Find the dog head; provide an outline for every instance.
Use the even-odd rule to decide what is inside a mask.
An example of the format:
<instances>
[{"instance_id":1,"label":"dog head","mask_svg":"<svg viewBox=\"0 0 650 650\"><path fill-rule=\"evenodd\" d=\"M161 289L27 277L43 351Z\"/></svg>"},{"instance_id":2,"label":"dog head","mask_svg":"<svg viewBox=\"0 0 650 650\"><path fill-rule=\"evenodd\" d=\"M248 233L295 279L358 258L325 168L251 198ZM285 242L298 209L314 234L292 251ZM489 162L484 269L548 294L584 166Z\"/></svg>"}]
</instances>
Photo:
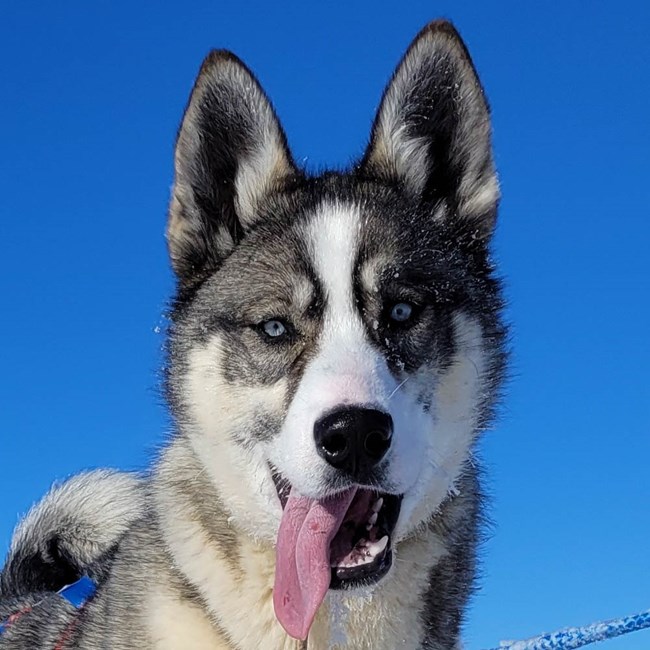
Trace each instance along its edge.
<instances>
[{"instance_id":1,"label":"dog head","mask_svg":"<svg viewBox=\"0 0 650 650\"><path fill-rule=\"evenodd\" d=\"M229 508L235 525L249 534L277 544L276 611L289 633L301 637L326 589L379 582L391 567L391 550L436 512L470 464L476 435L489 420L503 366L500 290L487 253L499 196L491 149L488 105L466 48L451 25L438 21L426 27L409 48L385 91L364 157L349 172L311 176L296 166L271 103L250 71L232 53L211 52L201 68L181 124L175 152L175 178L168 225L169 250L179 285L172 322L168 392L181 435L186 436Z\"/></svg>"}]
</instances>

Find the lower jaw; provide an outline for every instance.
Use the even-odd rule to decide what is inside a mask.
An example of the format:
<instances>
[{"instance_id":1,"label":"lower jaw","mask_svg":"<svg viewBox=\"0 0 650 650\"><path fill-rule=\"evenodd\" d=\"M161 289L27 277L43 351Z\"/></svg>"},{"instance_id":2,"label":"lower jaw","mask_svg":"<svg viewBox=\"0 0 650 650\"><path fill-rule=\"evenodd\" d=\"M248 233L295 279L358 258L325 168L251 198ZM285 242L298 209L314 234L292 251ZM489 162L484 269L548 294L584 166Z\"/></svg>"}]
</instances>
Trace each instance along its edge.
<instances>
[{"instance_id":1,"label":"lower jaw","mask_svg":"<svg viewBox=\"0 0 650 650\"><path fill-rule=\"evenodd\" d=\"M345 576L346 570L344 569L333 567L331 575L330 590L350 590L366 588L374 585L380 582L389 572L392 565L393 556L392 549L388 547L382 557L377 559L366 572L362 566L354 570L355 574L348 577Z\"/></svg>"}]
</instances>

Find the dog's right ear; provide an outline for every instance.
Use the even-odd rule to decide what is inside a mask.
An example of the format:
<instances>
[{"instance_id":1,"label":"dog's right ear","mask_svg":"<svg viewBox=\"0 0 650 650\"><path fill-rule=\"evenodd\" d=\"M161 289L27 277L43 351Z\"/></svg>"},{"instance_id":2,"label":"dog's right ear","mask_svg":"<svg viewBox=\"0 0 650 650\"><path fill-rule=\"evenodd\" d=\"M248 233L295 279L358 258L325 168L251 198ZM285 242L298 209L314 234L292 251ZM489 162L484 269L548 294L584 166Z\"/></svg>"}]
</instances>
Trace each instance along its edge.
<instances>
[{"instance_id":1,"label":"dog's right ear","mask_svg":"<svg viewBox=\"0 0 650 650\"><path fill-rule=\"evenodd\" d=\"M263 198L299 174L294 164L282 129L269 100L253 75L237 57L226 51L212 51L203 63L191 94L178 134L175 153L175 176L167 230L168 243L172 264L182 287L191 287L219 266L258 218L258 206Z\"/></svg>"}]
</instances>

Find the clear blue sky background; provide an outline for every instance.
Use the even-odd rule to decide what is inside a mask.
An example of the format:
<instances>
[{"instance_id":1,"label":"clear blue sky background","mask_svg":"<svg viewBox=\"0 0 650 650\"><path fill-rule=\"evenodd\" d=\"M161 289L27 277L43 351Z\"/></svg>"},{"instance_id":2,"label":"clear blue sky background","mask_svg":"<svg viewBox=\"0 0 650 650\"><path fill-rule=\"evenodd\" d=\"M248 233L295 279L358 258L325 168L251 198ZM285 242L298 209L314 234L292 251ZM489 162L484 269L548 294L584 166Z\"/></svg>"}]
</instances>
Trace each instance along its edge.
<instances>
[{"instance_id":1,"label":"clear blue sky background","mask_svg":"<svg viewBox=\"0 0 650 650\"><path fill-rule=\"evenodd\" d=\"M163 238L175 131L200 60L211 46L236 51L256 72L274 100L297 158L313 168L344 163L362 150L382 88L409 41L426 21L442 15L453 19L468 42L492 104L503 199L495 250L507 277L514 342L513 376L500 422L483 442L496 527L484 550L484 577L467 625L468 649L650 607L650 478L650 273L648 269L650 182L650 5L646 2L459 2L344 3L198 2L4 2L0 27L1 220L0 224L2 296L0 402L0 553L5 549L17 517L56 479L91 466L144 467L170 428L157 391L165 307L172 285ZM610 643L610 650L635 650L650 643L647 633Z\"/></svg>"}]
</instances>

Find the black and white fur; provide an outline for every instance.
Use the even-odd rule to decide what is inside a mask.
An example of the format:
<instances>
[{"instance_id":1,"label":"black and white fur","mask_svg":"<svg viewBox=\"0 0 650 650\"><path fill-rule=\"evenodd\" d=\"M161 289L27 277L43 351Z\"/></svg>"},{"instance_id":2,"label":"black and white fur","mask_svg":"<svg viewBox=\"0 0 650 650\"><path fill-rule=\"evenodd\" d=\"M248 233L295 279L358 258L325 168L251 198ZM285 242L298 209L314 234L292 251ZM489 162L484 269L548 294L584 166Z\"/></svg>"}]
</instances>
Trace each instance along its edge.
<instances>
[{"instance_id":1,"label":"black and white fur","mask_svg":"<svg viewBox=\"0 0 650 650\"><path fill-rule=\"evenodd\" d=\"M295 164L273 107L250 71L231 53L215 50L204 61L179 130L168 229L169 252L178 283L170 327L167 395L177 431L146 481L92 473L48 497L47 505L20 526L0 583L5 612L32 591L54 590L62 579L92 570L100 583L99 593L79 615L63 607L57 616L40 615L38 606L0 637L0 648L45 648L72 616L78 616L70 648L228 648L449 649L457 647L466 602L472 590L482 502L474 449L478 434L490 423L502 379L505 358L500 289L488 252L500 195L492 155L488 106L468 52L452 25L441 20L425 27L407 51L385 91L364 157L348 171L311 176ZM320 499L341 488L343 478L316 452L312 431L317 420L336 407L361 404L389 413L395 425L391 447L370 480L377 491L404 496L392 541L395 560L388 574L373 587L328 593L305 644L291 639L276 621L271 601L274 570L274 546L282 511L271 467L303 495ZM390 318L391 305L412 304L415 313L406 328ZM286 331L280 342L270 341L263 328L270 321L281 321ZM66 496L91 493L89 517ZM101 525L107 515L120 524L108 529ZM111 481L129 488L117 495Z\"/></svg>"}]
</instances>

